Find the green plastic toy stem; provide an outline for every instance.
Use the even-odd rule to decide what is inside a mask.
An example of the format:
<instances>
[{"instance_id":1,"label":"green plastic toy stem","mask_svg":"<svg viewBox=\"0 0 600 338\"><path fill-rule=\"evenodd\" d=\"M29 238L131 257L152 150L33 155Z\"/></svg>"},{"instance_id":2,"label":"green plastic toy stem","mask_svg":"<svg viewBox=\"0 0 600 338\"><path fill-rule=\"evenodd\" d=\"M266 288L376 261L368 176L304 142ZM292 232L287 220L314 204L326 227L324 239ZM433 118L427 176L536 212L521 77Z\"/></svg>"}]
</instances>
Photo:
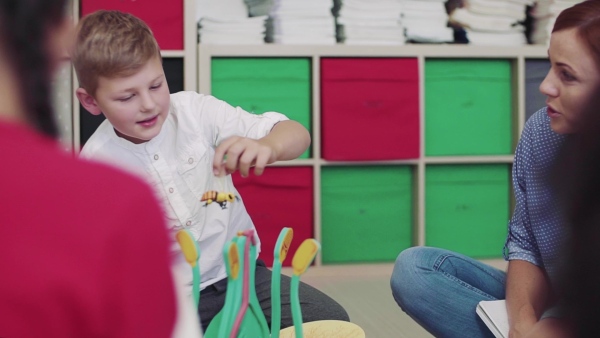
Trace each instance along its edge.
<instances>
[{"instance_id":1,"label":"green plastic toy stem","mask_svg":"<svg viewBox=\"0 0 600 338\"><path fill-rule=\"evenodd\" d=\"M192 290L194 297L195 304L197 309L199 304L200 294L199 286L200 282L200 277L199 264L197 264L192 268L193 278L193 286Z\"/></svg>"},{"instance_id":2,"label":"green plastic toy stem","mask_svg":"<svg viewBox=\"0 0 600 338\"><path fill-rule=\"evenodd\" d=\"M243 255L244 262L244 266L249 268L243 269L243 274L242 278L243 282L242 293L242 301L241 306L237 312L234 321L230 335L230 338L236 338L237 336L247 311L249 307L249 298L250 288L249 284L250 268L250 245L252 241L247 238L245 243Z\"/></svg>"},{"instance_id":3,"label":"green plastic toy stem","mask_svg":"<svg viewBox=\"0 0 600 338\"><path fill-rule=\"evenodd\" d=\"M243 324L240 333L240 337L263 337L268 338L270 334L269 327L256 294L255 283L255 275L257 252L256 246L254 242L254 231L252 230L248 232L251 234L247 240L251 240L249 263L249 314L258 324L258 329L260 332L252 331L248 332Z\"/></svg>"},{"instance_id":4,"label":"green plastic toy stem","mask_svg":"<svg viewBox=\"0 0 600 338\"><path fill-rule=\"evenodd\" d=\"M300 277L308 268L312 263L316 255L320 249L320 243L313 239L306 239L301 244L295 253L292 260L293 274L291 278L291 286L290 295L292 314L296 337L303 337L302 327L303 321L299 298L299 289Z\"/></svg>"},{"instance_id":5,"label":"green plastic toy stem","mask_svg":"<svg viewBox=\"0 0 600 338\"><path fill-rule=\"evenodd\" d=\"M271 299L272 312L271 323L271 338L279 338L280 327L281 317L281 303L280 294L281 272L281 263L278 258L275 258L273 264L272 272Z\"/></svg>"},{"instance_id":6,"label":"green plastic toy stem","mask_svg":"<svg viewBox=\"0 0 600 338\"><path fill-rule=\"evenodd\" d=\"M272 309L271 324L271 338L279 338L281 317L281 304L280 291L282 262L281 255L281 251L287 236L291 229L284 226L279 235L274 250L274 257L272 271L271 294L271 305Z\"/></svg>"},{"instance_id":7,"label":"green plastic toy stem","mask_svg":"<svg viewBox=\"0 0 600 338\"><path fill-rule=\"evenodd\" d=\"M299 298L299 286L300 276L294 274L291 278L291 288L290 293L292 314L296 337L303 337L303 331L302 326L303 322L302 315Z\"/></svg>"},{"instance_id":8,"label":"green plastic toy stem","mask_svg":"<svg viewBox=\"0 0 600 338\"><path fill-rule=\"evenodd\" d=\"M225 303L223 309L221 310L222 314L221 320L218 333L218 337L228 337L232 328L233 322L241 304L242 280L239 276L245 267L245 262L239 248L243 248L246 239L241 237L237 237L232 240L232 245L236 244L236 250L238 251L239 263L239 269L237 277L234 280L231 276L231 272L229 268L227 272L229 277L228 280L227 290ZM230 266L231 263L227 254L225 256L227 265Z\"/></svg>"}]
</instances>

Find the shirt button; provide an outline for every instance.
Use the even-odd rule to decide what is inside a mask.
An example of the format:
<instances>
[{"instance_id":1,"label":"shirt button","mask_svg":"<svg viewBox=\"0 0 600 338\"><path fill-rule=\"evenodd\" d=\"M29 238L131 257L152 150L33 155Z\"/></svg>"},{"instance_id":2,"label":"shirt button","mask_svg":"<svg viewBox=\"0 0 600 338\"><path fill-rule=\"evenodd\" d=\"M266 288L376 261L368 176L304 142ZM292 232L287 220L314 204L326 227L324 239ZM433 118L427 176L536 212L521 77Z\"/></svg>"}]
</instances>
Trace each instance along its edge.
<instances>
[{"instance_id":1,"label":"shirt button","mask_svg":"<svg viewBox=\"0 0 600 338\"><path fill-rule=\"evenodd\" d=\"M174 192L174 189L173 188L169 188L169 192L172 193Z\"/></svg>"},{"instance_id":2,"label":"shirt button","mask_svg":"<svg viewBox=\"0 0 600 338\"><path fill-rule=\"evenodd\" d=\"M159 159L159 157L156 153L156 155L154 155L154 159L157 160Z\"/></svg>"},{"instance_id":3,"label":"shirt button","mask_svg":"<svg viewBox=\"0 0 600 338\"><path fill-rule=\"evenodd\" d=\"M192 164L194 160L192 159L194 158L189 158L188 161L189 164Z\"/></svg>"},{"instance_id":4,"label":"shirt button","mask_svg":"<svg viewBox=\"0 0 600 338\"><path fill-rule=\"evenodd\" d=\"M191 226L191 221L187 221L186 224L186 226Z\"/></svg>"}]
</instances>

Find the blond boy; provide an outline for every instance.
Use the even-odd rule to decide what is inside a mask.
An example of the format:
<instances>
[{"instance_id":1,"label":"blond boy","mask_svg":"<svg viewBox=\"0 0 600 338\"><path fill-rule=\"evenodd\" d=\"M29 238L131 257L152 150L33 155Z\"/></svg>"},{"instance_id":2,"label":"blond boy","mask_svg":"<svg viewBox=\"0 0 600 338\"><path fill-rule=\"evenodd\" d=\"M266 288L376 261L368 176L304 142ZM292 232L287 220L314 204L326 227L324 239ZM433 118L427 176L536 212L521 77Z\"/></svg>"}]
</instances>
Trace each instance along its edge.
<instances>
[{"instance_id":1,"label":"blond boy","mask_svg":"<svg viewBox=\"0 0 600 338\"><path fill-rule=\"evenodd\" d=\"M278 113L271 112L260 115L251 114L210 96L189 92L170 94L162 66L159 47L150 30L144 22L131 15L115 11L99 11L86 16L79 24L73 61L81 87L75 92L83 107L95 115L103 114L107 118L82 148L81 156L107 161L145 177L162 200L168 223L174 229L186 228L193 234L201 249L200 267L202 278L199 312L204 329L223 306L226 287L226 273L222 255L223 246L239 231L255 227L229 175L238 170L243 177L249 176L251 166L255 175L261 175L266 165L276 161L294 159L307 149L310 143L309 133L303 126ZM339 304L312 287L302 284L300 293L305 321L329 319L348 320L347 314ZM256 289L264 311L270 323L270 272L259 260L256 271ZM209 191L231 192L240 199L223 207L214 203L210 205L201 202L202 195ZM289 300L285 288L282 293L282 327L292 326ZM153 276L140 276L141 282ZM283 280L282 285L289 285L289 280ZM187 269L180 259L178 264Z\"/></svg>"}]
</instances>

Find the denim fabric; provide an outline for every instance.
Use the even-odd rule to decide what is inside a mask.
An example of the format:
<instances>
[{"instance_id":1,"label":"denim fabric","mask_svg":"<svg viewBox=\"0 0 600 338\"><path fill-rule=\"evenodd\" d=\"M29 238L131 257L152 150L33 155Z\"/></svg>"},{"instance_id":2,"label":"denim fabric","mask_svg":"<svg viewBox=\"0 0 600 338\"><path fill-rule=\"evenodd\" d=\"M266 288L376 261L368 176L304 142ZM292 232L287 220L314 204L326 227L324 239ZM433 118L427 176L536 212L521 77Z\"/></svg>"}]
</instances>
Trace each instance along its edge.
<instances>
[{"instance_id":1,"label":"denim fabric","mask_svg":"<svg viewBox=\"0 0 600 338\"><path fill-rule=\"evenodd\" d=\"M437 337L467 337L471 338L482 337L495 337L476 314L476 306L480 300L505 299L505 272L463 255L446 250L428 247L413 247L401 252L396 261L391 279L391 287L394 298L403 311L433 335Z\"/></svg>"}]
</instances>

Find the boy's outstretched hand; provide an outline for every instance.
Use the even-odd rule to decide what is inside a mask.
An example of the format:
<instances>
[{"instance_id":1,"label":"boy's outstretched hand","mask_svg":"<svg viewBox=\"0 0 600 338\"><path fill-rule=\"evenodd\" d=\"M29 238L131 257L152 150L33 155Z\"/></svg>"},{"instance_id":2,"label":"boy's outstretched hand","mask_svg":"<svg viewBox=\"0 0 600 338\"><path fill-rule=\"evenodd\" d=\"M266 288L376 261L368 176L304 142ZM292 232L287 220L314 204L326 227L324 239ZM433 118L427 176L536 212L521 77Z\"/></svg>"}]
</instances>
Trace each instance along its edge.
<instances>
[{"instance_id":1,"label":"boy's outstretched hand","mask_svg":"<svg viewBox=\"0 0 600 338\"><path fill-rule=\"evenodd\" d=\"M254 174L258 176L262 174L266 165L275 162L277 157L273 148L268 142L263 139L257 140L238 136L234 136L224 141L216 148L213 165L213 173L217 176L227 175L239 170L242 177L247 177L250 171L250 167L254 165Z\"/></svg>"},{"instance_id":2,"label":"boy's outstretched hand","mask_svg":"<svg viewBox=\"0 0 600 338\"><path fill-rule=\"evenodd\" d=\"M264 169L267 165L279 160L289 160L297 158L307 149L311 142L310 135L307 129L299 123L291 120L286 120L276 124L266 136L257 140L239 136L233 136L223 141L216 147L213 165L213 171L214 175L219 176L227 175L239 170L242 177L246 177L249 175L250 167L254 165L254 171L255 175L262 175Z\"/></svg>"}]
</instances>

